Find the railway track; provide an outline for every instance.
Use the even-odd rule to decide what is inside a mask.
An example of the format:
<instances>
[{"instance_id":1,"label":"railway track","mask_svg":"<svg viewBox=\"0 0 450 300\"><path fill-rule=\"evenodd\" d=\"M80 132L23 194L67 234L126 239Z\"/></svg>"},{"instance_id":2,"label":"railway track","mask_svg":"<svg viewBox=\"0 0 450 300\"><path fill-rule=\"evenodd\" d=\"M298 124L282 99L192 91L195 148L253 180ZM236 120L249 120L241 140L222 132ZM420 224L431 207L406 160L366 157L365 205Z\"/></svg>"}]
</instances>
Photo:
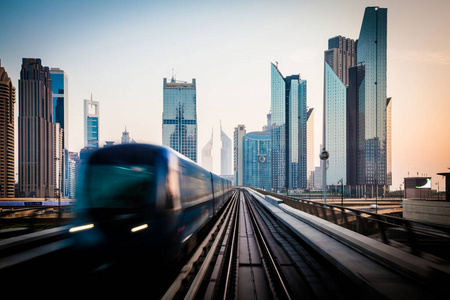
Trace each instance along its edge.
<instances>
[{"instance_id":1,"label":"railway track","mask_svg":"<svg viewBox=\"0 0 450 300\"><path fill-rule=\"evenodd\" d=\"M358 289L342 281L342 276L330 265L297 239L292 236L288 229L278 224L275 217L268 212L246 192L239 190L233 197L225 213L199 248L161 299L297 299L301 297L309 299L317 298L328 299L356 298Z\"/></svg>"}]
</instances>

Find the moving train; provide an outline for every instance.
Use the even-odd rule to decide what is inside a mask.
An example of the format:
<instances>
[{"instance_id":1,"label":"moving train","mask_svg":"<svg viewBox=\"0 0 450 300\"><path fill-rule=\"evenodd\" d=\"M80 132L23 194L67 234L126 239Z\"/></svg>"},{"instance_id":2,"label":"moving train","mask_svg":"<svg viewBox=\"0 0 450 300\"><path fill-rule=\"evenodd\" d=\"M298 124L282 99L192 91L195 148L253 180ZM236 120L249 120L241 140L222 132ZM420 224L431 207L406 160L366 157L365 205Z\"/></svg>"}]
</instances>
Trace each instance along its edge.
<instances>
[{"instance_id":1,"label":"moving train","mask_svg":"<svg viewBox=\"0 0 450 300\"><path fill-rule=\"evenodd\" d=\"M125 144L102 148L95 151L82 163L78 185L77 208L77 222L69 231L73 233L76 248L85 253L116 257L144 254L150 254L157 259L170 259L179 255L183 248L201 227L206 224L223 206L232 194L232 182L207 171L187 158L167 147L147 144Z\"/></svg>"}]
</instances>

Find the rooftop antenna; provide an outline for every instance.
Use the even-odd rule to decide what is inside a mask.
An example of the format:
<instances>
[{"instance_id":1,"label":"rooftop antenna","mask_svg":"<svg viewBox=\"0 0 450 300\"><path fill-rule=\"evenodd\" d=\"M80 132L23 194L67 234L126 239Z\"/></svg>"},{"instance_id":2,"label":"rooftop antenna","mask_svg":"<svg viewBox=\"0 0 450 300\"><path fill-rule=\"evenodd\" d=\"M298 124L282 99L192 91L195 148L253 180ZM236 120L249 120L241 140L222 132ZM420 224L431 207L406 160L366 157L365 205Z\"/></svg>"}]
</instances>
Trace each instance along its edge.
<instances>
[{"instance_id":1,"label":"rooftop antenna","mask_svg":"<svg viewBox=\"0 0 450 300\"><path fill-rule=\"evenodd\" d=\"M275 61L276 65L277 70L278 68L278 63L279 62Z\"/></svg>"}]
</instances>

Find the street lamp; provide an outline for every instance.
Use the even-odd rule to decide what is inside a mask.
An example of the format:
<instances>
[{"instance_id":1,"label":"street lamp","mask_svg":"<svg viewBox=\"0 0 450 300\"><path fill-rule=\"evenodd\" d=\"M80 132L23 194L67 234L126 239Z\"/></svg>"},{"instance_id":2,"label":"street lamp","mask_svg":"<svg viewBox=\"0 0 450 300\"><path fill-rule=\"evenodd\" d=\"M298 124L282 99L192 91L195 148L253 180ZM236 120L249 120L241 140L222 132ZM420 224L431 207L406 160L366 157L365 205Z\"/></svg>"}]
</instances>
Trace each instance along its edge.
<instances>
[{"instance_id":1,"label":"street lamp","mask_svg":"<svg viewBox=\"0 0 450 300\"><path fill-rule=\"evenodd\" d=\"M326 161L329 157L329 153L327 152L325 148L323 148L320 154L320 158L323 162L323 168L322 172L323 178L324 199L324 203L326 204L326 171L327 167L326 165Z\"/></svg>"},{"instance_id":2,"label":"street lamp","mask_svg":"<svg viewBox=\"0 0 450 300\"><path fill-rule=\"evenodd\" d=\"M340 182L341 186L341 206L343 206L343 178L342 178L338 181L338 185Z\"/></svg>"}]
</instances>

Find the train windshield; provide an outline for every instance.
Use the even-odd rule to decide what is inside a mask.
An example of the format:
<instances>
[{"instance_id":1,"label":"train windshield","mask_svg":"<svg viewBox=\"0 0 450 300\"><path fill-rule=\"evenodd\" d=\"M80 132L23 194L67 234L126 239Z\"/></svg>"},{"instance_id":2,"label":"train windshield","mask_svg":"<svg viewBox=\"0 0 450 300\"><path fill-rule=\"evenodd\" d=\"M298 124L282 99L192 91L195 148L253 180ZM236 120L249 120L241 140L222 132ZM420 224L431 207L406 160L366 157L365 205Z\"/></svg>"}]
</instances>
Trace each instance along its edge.
<instances>
[{"instance_id":1,"label":"train windshield","mask_svg":"<svg viewBox=\"0 0 450 300\"><path fill-rule=\"evenodd\" d=\"M89 166L86 175L86 191L89 199L88 202L90 207L95 208L138 208L145 205L146 199L151 195L155 188L155 172L154 167L146 165L120 165L98 164L93 164Z\"/></svg>"}]
</instances>

